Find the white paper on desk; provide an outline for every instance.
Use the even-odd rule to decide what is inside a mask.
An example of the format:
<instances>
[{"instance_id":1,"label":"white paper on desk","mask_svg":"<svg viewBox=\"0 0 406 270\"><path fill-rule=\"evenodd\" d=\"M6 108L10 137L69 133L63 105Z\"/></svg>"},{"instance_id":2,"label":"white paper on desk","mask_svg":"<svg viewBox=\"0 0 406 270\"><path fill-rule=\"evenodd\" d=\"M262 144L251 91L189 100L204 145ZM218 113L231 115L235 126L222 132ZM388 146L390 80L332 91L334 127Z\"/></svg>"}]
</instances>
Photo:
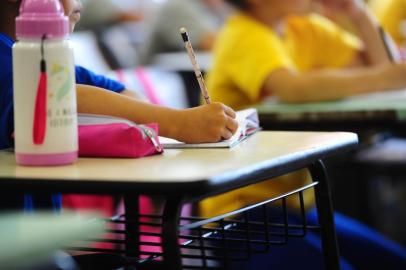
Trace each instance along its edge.
<instances>
[{"instance_id":1,"label":"white paper on desk","mask_svg":"<svg viewBox=\"0 0 406 270\"><path fill-rule=\"evenodd\" d=\"M246 110L238 111L236 119L239 126L235 134L228 140L224 140L220 142L216 143L187 144L180 142L176 140L164 137L159 137L159 139L164 148L169 149L194 148L231 148L247 138L254 133L260 129L258 113L256 109L251 108Z\"/></svg>"}]
</instances>

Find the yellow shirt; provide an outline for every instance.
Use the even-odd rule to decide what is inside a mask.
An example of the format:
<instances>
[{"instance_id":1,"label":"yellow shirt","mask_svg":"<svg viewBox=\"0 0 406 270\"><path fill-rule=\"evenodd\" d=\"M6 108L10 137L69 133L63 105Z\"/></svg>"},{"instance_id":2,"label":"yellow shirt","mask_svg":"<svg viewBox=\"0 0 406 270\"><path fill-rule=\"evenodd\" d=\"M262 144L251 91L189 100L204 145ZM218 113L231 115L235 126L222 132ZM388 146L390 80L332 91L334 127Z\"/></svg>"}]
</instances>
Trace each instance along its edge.
<instances>
[{"instance_id":1,"label":"yellow shirt","mask_svg":"<svg viewBox=\"0 0 406 270\"><path fill-rule=\"evenodd\" d=\"M236 109L260 102L260 91L267 77L274 71L281 69L291 69L303 72L317 68L336 68L345 66L351 63L355 53L362 47L359 39L343 30L327 19L316 14L302 17L294 16L287 19L284 38L279 37L276 33L266 26L247 15L239 13L229 19L220 35L214 50L214 65L208 76L208 87L211 98L215 101L219 101Z\"/></svg>"},{"instance_id":2,"label":"yellow shirt","mask_svg":"<svg viewBox=\"0 0 406 270\"><path fill-rule=\"evenodd\" d=\"M403 32L406 32L406 0L373 0L369 2L369 4L372 10L386 31L391 34L395 41L400 45L405 45L406 41L406 36L402 32L402 24L405 24Z\"/></svg>"},{"instance_id":3,"label":"yellow shirt","mask_svg":"<svg viewBox=\"0 0 406 270\"><path fill-rule=\"evenodd\" d=\"M215 101L219 101L237 109L260 102L260 92L263 84L272 71L280 69L292 69L301 72L317 68L328 68L342 67L350 64L355 54L361 47L360 41L355 37L321 16L315 15L303 17L292 17L287 20L285 35L283 39L269 28L244 14L238 14L229 19L218 39L214 52L214 65L208 77L208 86L211 98ZM285 193L310 182L311 178L306 169L270 180L203 201L200 205L200 215L205 216L210 216L226 212ZM311 206L314 200L311 190L306 192L304 197L306 206ZM297 207L299 203L297 196L287 202L292 206Z\"/></svg>"}]
</instances>

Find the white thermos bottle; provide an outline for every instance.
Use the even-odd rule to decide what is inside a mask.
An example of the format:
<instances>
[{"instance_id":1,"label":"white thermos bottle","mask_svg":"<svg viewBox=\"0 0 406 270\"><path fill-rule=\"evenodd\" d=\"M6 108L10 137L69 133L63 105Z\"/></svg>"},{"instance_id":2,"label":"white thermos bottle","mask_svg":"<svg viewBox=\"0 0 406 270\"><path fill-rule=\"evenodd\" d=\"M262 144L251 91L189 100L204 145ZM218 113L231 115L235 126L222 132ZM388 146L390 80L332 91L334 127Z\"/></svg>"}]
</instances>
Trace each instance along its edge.
<instances>
[{"instance_id":1,"label":"white thermos bottle","mask_svg":"<svg viewBox=\"0 0 406 270\"><path fill-rule=\"evenodd\" d=\"M20 14L16 20L16 31L17 41L13 48L14 115L15 129L15 149L17 163L21 165L34 166L47 166L69 164L77 161L78 151L77 113L75 82L75 72L72 48L66 38L69 34L69 19L64 15L63 8L59 0L23 0L20 10Z\"/></svg>"}]
</instances>

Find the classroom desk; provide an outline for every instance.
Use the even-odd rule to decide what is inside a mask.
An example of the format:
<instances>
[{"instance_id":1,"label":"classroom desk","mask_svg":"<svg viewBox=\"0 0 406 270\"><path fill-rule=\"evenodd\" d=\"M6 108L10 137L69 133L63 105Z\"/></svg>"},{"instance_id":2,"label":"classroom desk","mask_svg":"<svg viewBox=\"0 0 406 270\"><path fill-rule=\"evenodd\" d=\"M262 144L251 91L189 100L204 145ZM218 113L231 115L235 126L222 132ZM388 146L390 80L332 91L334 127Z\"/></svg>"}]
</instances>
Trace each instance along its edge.
<instances>
[{"instance_id":1,"label":"classroom desk","mask_svg":"<svg viewBox=\"0 0 406 270\"><path fill-rule=\"evenodd\" d=\"M280 130L331 130L361 131L369 128L378 129L397 129L404 128L406 121L406 90L384 92L361 95L336 101L317 103L295 104L287 104L281 103L274 99L271 99L257 106L259 113L262 126L267 130L275 129Z\"/></svg>"},{"instance_id":2,"label":"classroom desk","mask_svg":"<svg viewBox=\"0 0 406 270\"><path fill-rule=\"evenodd\" d=\"M358 142L357 135L352 133L274 132L259 132L232 149L198 149L166 150L165 155L138 159L100 159L82 158L75 164L70 166L49 168L33 168L16 166L13 153L0 151L0 176L1 192L27 192L44 191L51 192L124 195L126 210L126 219L137 220L138 203L137 196L141 194L148 195L162 195L166 201L162 217L162 262L157 262L161 267L155 265L152 269L182 269L181 250L178 244L178 236L180 221L180 211L185 202L193 202L291 172L306 167L310 169L314 183L307 187L303 187L300 191L315 186L316 198L326 269L339 269L339 257L328 181L322 159L354 149ZM128 255L137 256L134 246L140 243L133 223L126 223L127 230L125 243ZM185 225L188 230L206 223L202 220ZM214 221L220 221L214 217Z\"/></svg>"}]
</instances>

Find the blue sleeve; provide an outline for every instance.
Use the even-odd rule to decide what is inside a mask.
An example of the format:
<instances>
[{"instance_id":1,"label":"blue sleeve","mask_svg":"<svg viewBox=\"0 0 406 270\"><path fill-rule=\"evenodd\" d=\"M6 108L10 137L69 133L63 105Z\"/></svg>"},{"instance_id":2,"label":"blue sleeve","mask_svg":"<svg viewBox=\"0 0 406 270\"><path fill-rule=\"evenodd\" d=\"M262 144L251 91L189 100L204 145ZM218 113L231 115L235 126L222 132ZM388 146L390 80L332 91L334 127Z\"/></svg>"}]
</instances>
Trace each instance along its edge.
<instances>
[{"instance_id":1,"label":"blue sleeve","mask_svg":"<svg viewBox=\"0 0 406 270\"><path fill-rule=\"evenodd\" d=\"M13 94L12 77L11 73L4 77L6 78L1 80L2 84L0 86L0 149L6 149L14 146L13 140L11 135L14 130L14 123L13 100Z\"/></svg>"},{"instance_id":2,"label":"blue sleeve","mask_svg":"<svg viewBox=\"0 0 406 270\"><path fill-rule=\"evenodd\" d=\"M76 66L76 83L78 84L82 84L89 85L106 89L115 92L119 93L123 91L125 88L125 86L117 81L113 80L101 75L98 75L82 67L78 66Z\"/></svg>"}]
</instances>

